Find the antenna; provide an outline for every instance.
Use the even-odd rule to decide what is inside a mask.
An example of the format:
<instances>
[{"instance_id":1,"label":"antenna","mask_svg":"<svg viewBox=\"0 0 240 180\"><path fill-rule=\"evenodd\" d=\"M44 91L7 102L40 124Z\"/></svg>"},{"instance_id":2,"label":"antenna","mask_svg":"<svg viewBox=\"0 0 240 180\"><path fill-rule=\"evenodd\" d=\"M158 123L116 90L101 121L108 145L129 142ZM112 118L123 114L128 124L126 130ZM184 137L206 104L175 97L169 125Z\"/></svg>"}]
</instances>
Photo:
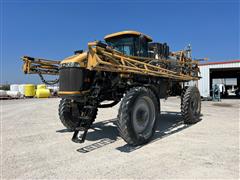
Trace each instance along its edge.
<instances>
[{"instance_id":1,"label":"antenna","mask_svg":"<svg viewBox=\"0 0 240 180\"><path fill-rule=\"evenodd\" d=\"M191 58L192 56L192 51L191 44L188 44L187 48L186 46L186 54L187 58Z\"/></svg>"}]
</instances>

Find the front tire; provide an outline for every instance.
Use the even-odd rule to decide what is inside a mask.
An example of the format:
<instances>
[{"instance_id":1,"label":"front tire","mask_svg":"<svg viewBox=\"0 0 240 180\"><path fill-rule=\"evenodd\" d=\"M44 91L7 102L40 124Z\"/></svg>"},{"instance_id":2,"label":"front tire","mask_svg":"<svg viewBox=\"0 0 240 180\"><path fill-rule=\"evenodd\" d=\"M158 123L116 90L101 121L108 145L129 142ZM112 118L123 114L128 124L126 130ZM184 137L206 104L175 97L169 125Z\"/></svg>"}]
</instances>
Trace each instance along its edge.
<instances>
[{"instance_id":1,"label":"front tire","mask_svg":"<svg viewBox=\"0 0 240 180\"><path fill-rule=\"evenodd\" d=\"M139 145L144 144L150 141L155 132L156 126L156 120L159 118L160 110L159 100L153 92L149 88L143 87L134 87L129 90L124 97L121 103L119 110L117 125L120 135L128 144L133 145Z\"/></svg>"},{"instance_id":2,"label":"front tire","mask_svg":"<svg viewBox=\"0 0 240 180\"><path fill-rule=\"evenodd\" d=\"M88 109L82 104L71 101L73 100L62 98L59 105L59 109L58 111L60 120L65 127L70 130L75 130L80 124L80 122L82 126L84 123L84 121L80 120L80 117L88 117L90 122L90 124L96 119L98 108L90 110ZM85 122L85 124L88 124L89 122Z\"/></svg>"},{"instance_id":3,"label":"front tire","mask_svg":"<svg viewBox=\"0 0 240 180\"><path fill-rule=\"evenodd\" d=\"M66 128L70 130L74 130L78 125L79 121L77 117L79 116L79 110L83 108L79 106L75 103L74 103L70 101L72 100L63 98L63 99L60 100L59 109L59 118L62 123Z\"/></svg>"},{"instance_id":4,"label":"front tire","mask_svg":"<svg viewBox=\"0 0 240 180\"><path fill-rule=\"evenodd\" d=\"M181 107L181 111L184 121L184 123L189 124L193 124L199 121L200 120L201 108L201 97L198 88L194 86L189 86L185 91L182 97Z\"/></svg>"}]
</instances>

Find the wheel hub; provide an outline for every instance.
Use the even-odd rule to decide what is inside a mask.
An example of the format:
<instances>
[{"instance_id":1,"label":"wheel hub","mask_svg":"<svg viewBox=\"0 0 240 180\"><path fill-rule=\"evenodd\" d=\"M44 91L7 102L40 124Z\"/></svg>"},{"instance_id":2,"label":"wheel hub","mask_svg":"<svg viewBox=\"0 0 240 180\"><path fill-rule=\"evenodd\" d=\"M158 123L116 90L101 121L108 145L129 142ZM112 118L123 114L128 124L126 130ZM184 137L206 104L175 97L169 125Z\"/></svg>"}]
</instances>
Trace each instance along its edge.
<instances>
[{"instance_id":1,"label":"wheel hub","mask_svg":"<svg viewBox=\"0 0 240 180\"><path fill-rule=\"evenodd\" d=\"M191 111L194 116L198 116L200 112L200 102L199 98L195 95L194 94L190 101L190 107Z\"/></svg>"},{"instance_id":2,"label":"wheel hub","mask_svg":"<svg viewBox=\"0 0 240 180\"><path fill-rule=\"evenodd\" d=\"M155 116L155 110L154 105L151 100L151 99L147 97L143 97L136 101L134 107L132 117L133 115L133 125L136 133L143 133L149 128L153 127Z\"/></svg>"}]
</instances>

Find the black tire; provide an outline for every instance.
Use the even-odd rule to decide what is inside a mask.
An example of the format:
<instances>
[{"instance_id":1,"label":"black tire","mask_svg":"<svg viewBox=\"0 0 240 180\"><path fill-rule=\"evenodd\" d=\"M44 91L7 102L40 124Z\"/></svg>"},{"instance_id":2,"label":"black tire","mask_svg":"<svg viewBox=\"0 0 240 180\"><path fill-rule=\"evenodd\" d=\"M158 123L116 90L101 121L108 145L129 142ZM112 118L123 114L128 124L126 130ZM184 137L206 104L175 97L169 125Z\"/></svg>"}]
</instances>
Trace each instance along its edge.
<instances>
[{"instance_id":1,"label":"black tire","mask_svg":"<svg viewBox=\"0 0 240 180\"><path fill-rule=\"evenodd\" d=\"M156 121L158 120L160 112L160 104L159 100L153 92L149 88L143 87L134 87L129 90L123 98L119 110L117 124L120 136L130 145L141 145L146 143L150 141L155 132L156 126Z\"/></svg>"},{"instance_id":2,"label":"black tire","mask_svg":"<svg viewBox=\"0 0 240 180\"><path fill-rule=\"evenodd\" d=\"M74 130L77 126L79 121L78 121L77 117L74 116L74 112L77 116L77 112L79 112L79 110L77 106L77 104L73 104L70 99L62 99L60 100L59 109L59 116L60 120L65 127L70 130Z\"/></svg>"},{"instance_id":3,"label":"black tire","mask_svg":"<svg viewBox=\"0 0 240 180\"><path fill-rule=\"evenodd\" d=\"M71 101L70 99L63 99L60 101L59 108L59 117L62 123L67 129L71 130L75 130L75 129L79 124L79 120L78 116L82 115L91 117L92 121L91 119L92 123L95 119L97 115L97 109L95 109L90 112L87 110L83 108L83 105L72 102Z\"/></svg>"},{"instance_id":4,"label":"black tire","mask_svg":"<svg viewBox=\"0 0 240 180\"><path fill-rule=\"evenodd\" d=\"M181 113L183 110L183 106L184 108L183 104L184 96L188 87L189 86L185 86L182 90L181 95Z\"/></svg>"},{"instance_id":5,"label":"black tire","mask_svg":"<svg viewBox=\"0 0 240 180\"><path fill-rule=\"evenodd\" d=\"M184 123L189 124L193 124L199 121L200 120L201 110L201 97L198 88L194 86L189 86L186 90L183 96L182 101L181 107L181 111L184 121Z\"/></svg>"}]
</instances>

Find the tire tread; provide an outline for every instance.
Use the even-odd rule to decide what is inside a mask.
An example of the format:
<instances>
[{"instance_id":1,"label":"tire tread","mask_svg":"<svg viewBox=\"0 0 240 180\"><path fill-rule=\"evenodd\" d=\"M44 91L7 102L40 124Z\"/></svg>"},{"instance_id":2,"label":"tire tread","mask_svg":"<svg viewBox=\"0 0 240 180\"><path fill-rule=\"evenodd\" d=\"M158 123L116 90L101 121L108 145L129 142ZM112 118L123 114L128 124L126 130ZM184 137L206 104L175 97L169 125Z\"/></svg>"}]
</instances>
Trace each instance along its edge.
<instances>
[{"instance_id":1,"label":"tire tread","mask_svg":"<svg viewBox=\"0 0 240 180\"><path fill-rule=\"evenodd\" d=\"M154 99L152 100L158 104L156 105L158 105L156 114L159 114L160 110L160 103L153 91L148 88L138 86L140 87L134 87L132 88L128 91L126 93L122 100L119 110L118 114L117 127L120 135L128 144L133 145L138 145L146 143L150 140L152 136L148 139L142 139L140 140L135 137L134 134L129 126L130 121L130 115L129 117L130 110L133 107L130 107L131 103L130 103L136 95L142 91L147 93L147 95ZM154 131L153 134L154 134L156 126L156 121L153 130ZM157 119L158 115L156 118Z\"/></svg>"}]
</instances>

